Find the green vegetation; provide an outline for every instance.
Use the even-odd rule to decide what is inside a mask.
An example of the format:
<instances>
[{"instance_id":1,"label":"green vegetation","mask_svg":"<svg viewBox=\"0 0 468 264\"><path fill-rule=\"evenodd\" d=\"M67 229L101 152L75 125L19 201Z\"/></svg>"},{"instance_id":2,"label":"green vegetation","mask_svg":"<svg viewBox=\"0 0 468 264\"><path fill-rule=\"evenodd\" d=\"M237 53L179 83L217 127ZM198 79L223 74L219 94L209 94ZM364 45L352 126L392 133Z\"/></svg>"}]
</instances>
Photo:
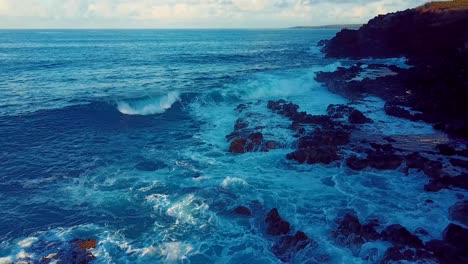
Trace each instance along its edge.
<instances>
[{"instance_id":1,"label":"green vegetation","mask_svg":"<svg viewBox=\"0 0 468 264\"><path fill-rule=\"evenodd\" d=\"M467 10L468 8L468 0L453 0L451 1L440 1L430 2L424 5L417 8L419 11L426 12L439 12L448 11L463 10Z\"/></svg>"}]
</instances>

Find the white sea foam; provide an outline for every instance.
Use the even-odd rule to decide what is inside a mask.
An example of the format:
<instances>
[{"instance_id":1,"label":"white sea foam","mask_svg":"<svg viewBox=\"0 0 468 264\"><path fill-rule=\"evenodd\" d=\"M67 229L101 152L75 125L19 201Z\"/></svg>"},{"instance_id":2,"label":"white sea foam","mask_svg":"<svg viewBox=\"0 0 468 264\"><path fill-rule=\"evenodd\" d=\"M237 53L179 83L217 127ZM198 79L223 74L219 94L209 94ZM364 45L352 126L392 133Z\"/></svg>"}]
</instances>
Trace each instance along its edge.
<instances>
[{"instance_id":1,"label":"white sea foam","mask_svg":"<svg viewBox=\"0 0 468 264\"><path fill-rule=\"evenodd\" d=\"M167 215L174 217L177 221L177 223L181 223L194 225L198 224L200 219L206 217L209 213L208 211L209 207L207 204L193 194L189 194L177 202L171 205L171 207L167 209Z\"/></svg>"},{"instance_id":2,"label":"white sea foam","mask_svg":"<svg viewBox=\"0 0 468 264\"><path fill-rule=\"evenodd\" d=\"M117 107L119 111L123 114L130 115L150 115L163 113L167 110L171 108L173 104L181 100L179 91L174 91L162 96L147 98L139 100L133 101L123 101L119 102Z\"/></svg>"},{"instance_id":3,"label":"white sea foam","mask_svg":"<svg viewBox=\"0 0 468 264\"><path fill-rule=\"evenodd\" d=\"M190 245L179 242L169 242L171 243L166 243L161 246L161 255L165 256L164 262L167 263L179 263L187 260L188 254L192 252L194 248Z\"/></svg>"}]
</instances>

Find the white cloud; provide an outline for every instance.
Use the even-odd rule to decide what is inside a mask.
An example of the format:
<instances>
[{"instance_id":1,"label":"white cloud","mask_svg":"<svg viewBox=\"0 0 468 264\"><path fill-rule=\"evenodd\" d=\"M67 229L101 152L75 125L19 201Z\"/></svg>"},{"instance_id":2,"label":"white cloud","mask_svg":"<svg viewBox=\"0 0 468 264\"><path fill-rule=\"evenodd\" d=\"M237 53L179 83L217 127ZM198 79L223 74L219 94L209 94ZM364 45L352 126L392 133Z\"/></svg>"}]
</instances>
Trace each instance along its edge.
<instances>
[{"instance_id":1,"label":"white cloud","mask_svg":"<svg viewBox=\"0 0 468 264\"><path fill-rule=\"evenodd\" d=\"M18 27L38 27L37 22L58 27L66 27L70 25L80 27L80 23L97 27L101 27L104 20L108 25L127 25L147 27L159 26L165 27L283 27L297 25L312 25L342 23L357 23L364 22L378 14L404 9L422 4L425 0L179 0L36 0L0 0L0 25L9 22Z\"/></svg>"}]
</instances>

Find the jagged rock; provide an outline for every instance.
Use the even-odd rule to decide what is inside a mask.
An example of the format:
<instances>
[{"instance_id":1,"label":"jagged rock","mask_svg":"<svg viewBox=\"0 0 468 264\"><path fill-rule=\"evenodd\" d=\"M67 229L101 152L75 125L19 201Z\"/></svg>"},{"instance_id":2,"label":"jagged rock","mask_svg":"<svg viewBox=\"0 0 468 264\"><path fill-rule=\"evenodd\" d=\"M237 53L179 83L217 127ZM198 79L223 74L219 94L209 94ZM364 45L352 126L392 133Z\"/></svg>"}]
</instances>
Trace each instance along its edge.
<instances>
[{"instance_id":1,"label":"jagged rock","mask_svg":"<svg viewBox=\"0 0 468 264\"><path fill-rule=\"evenodd\" d=\"M406 156L405 157L406 165L410 168L414 168L418 169L423 170L426 163L427 162L430 160L420 155L419 153L415 152Z\"/></svg>"},{"instance_id":2,"label":"jagged rock","mask_svg":"<svg viewBox=\"0 0 468 264\"><path fill-rule=\"evenodd\" d=\"M395 151L394 147L390 144L384 144L370 143L370 146L377 151L385 152L389 152L393 153Z\"/></svg>"},{"instance_id":3,"label":"jagged rock","mask_svg":"<svg viewBox=\"0 0 468 264\"><path fill-rule=\"evenodd\" d=\"M371 123L372 121L372 120L368 118L360 111L356 109L354 109L350 114L348 118L349 122L353 124L358 124Z\"/></svg>"},{"instance_id":4,"label":"jagged rock","mask_svg":"<svg viewBox=\"0 0 468 264\"><path fill-rule=\"evenodd\" d=\"M86 240L79 240L74 243L77 247L89 250L90 249L94 249L96 247L97 243L98 242L94 239L88 239Z\"/></svg>"},{"instance_id":5,"label":"jagged rock","mask_svg":"<svg viewBox=\"0 0 468 264\"><path fill-rule=\"evenodd\" d=\"M431 253L424 249L419 248L415 249L401 246L391 246L386 252L381 263L384 264L397 263L401 263L401 261L406 261L413 262L425 260L421 263L433 263L435 257Z\"/></svg>"},{"instance_id":6,"label":"jagged rock","mask_svg":"<svg viewBox=\"0 0 468 264\"><path fill-rule=\"evenodd\" d=\"M393 170L397 168L401 165L403 161L402 157L392 153L382 152L373 152L368 155L367 159L370 167L381 170Z\"/></svg>"},{"instance_id":7,"label":"jagged rock","mask_svg":"<svg viewBox=\"0 0 468 264\"><path fill-rule=\"evenodd\" d=\"M267 229L266 230L268 234L274 236L283 235L289 233L290 229L290 225L289 222L283 220L280 216L277 209L273 208L267 215L265 221L267 225Z\"/></svg>"},{"instance_id":8,"label":"jagged rock","mask_svg":"<svg viewBox=\"0 0 468 264\"><path fill-rule=\"evenodd\" d=\"M242 138L241 139L237 139L232 142L230 146L230 152L234 153L241 154L246 152L247 140Z\"/></svg>"},{"instance_id":9,"label":"jagged rock","mask_svg":"<svg viewBox=\"0 0 468 264\"><path fill-rule=\"evenodd\" d=\"M379 225L375 223L369 223L362 225L354 214L348 213L342 218L337 220L338 226L336 230L332 234L336 241L340 244L352 247L360 246L365 243L369 241L374 241L380 239L380 234L374 228Z\"/></svg>"},{"instance_id":10,"label":"jagged rock","mask_svg":"<svg viewBox=\"0 0 468 264\"><path fill-rule=\"evenodd\" d=\"M273 253L282 261L288 263L292 260L293 257L296 252L301 250L313 243L316 244L314 241L310 240L304 232L299 231L294 235L287 235L281 238L276 242L272 248Z\"/></svg>"},{"instance_id":11,"label":"jagged rock","mask_svg":"<svg viewBox=\"0 0 468 264\"><path fill-rule=\"evenodd\" d=\"M395 245L400 246L409 246L415 248L419 248L423 247L423 244L421 240L416 236L410 233L407 229L402 226L398 224L394 224L387 227L383 230L381 234L383 239L390 242Z\"/></svg>"},{"instance_id":12,"label":"jagged rock","mask_svg":"<svg viewBox=\"0 0 468 264\"><path fill-rule=\"evenodd\" d=\"M361 159L355 156L351 156L351 157L347 159L346 164L348 167L354 170L361 170L367 167L368 166L368 162L367 159Z\"/></svg>"},{"instance_id":13,"label":"jagged rock","mask_svg":"<svg viewBox=\"0 0 468 264\"><path fill-rule=\"evenodd\" d=\"M246 120L242 119L238 119L235 124L234 127L234 131L244 129L248 127L249 127L249 124Z\"/></svg>"},{"instance_id":14,"label":"jagged rock","mask_svg":"<svg viewBox=\"0 0 468 264\"><path fill-rule=\"evenodd\" d=\"M456 153L455 149L446 144L440 144L436 146L438 150L442 155L451 156L455 155Z\"/></svg>"},{"instance_id":15,"label":"jagged rock","mask_svg":"<svg viewBox=\"0 0 468 264\"><path fill-rule=\"evenodd\" d=\"M339 160L339 157L336 149L332 148L324 147L315 147L313 148L302 148L295 151L287 155L287 159L291 160L295 160L301 163L315 164L318 163L328 164L334 161Z\"/></svg>"},{"instance_id":16,"label":"jagged rock","mask_svg":"<svg viewBox=\"0 0 468 264\"><path fill-rule=\"evenodd\" d=\"M449 224L446 228L443 233L443 240L432 240L426 243L426 248L431 251L438 259L441 264L463 264L468 263L468 230L460 226L453 224Z\"/></svg>"},{"instance_id":17,"label":"jagged rock","mask_svg":"<svg viewBox=\"0 0 468 264\"><path fill-rule=\"evenodd\" d=\"M456 221L463 224L463 225L468 226L468 200L464 200L464 201L459 202L449 208L449 219L453 221Z\"/></svg>"},{"instance_id":18,"label":"jagged rock","mask_svg":"<svg viewBox=\"0 0 468 264\"><path fill-rule=\"evenodd\" d=\"M56 252L48 254L48 255L41 258L40 263L48 264L49 263L71 263L88 264L93 262L96 258L90 250L95 248L97 245L97 241L94 239L88 239L84 240L80 239L75 239L64 245L60 245ZM47 248L54 243L47 243ZM45 249L50 251L50 248Z\"/></svg>"},{"instance_id":19,"label":"jagged rock","mask_svg":"<svg viewBox=\"0 0 468 264\"><path fill-rule=\"evenodd\" d=\"M392 76L387 76L359 81L354 80L361 67L357 65L348 69L340 68L331 73L321 73L317 74L316 80L325 84L329 90L351 98L359 98L364 93L376 95L389 101L384 108L387 114L412 120L421 120L437 124L437 129L443 129L448 134L460 137L468 137L468 103L468 94L465 89L468 78L466 71L468 67L468 35L467 31L468 17L468 6L465 0L455 0L457 8L442 9L438 8L417 8L375 17L358 30L345 29L340 32L324 46L322 50L328 57L361 59L371 57L378 57L383 58L404 56L409 59L413 67L409 69L389 69L399 74ZM443 5L440 1L430 5L436 6ZM444 3L453 4L452 0ZM420 112L415 114L410 109Z\"/></svg>"},{"instance_id":20,"label":"jagged rock","mask_svg":"<svg viewBox=\"0 0 468 264\"><path fill-rule=\"evenodd\" d=\"M345 105L336 105L332 104L327 107L327 114L332 118L342 118L349 115L354 109L355 108Z\"/></svg>"},{"instance_id":21,"label":"jagged rock","mask_svg":"<svg viewBox=\"0 0 468 264\"><path fill-rule=\"evenodd\" d=\"M460 167L463 168L468 169L468 160L465 160L452 158L448 160L450 161L449 162L454 166Z\"/></svg>"},{"instance_id":22,"label":"jagged rock","mask_svg":"<svg viewBox=\"0 0 468 264\"><path fill-rule=\"evenodd\" d=\"M442 176L442 170L443 166L442 162L429 160L424 165L424 166L423 170L425 174L431 178L437 178Z\"/></svg>"},{"instance_id":23,"label":"jagged rock","mask_svg":"<svg viewBox=\"0 0 468 264\"><path fill-rule=\"evenodd\" d=\"M397 105L392 104L387 102L384 108L387 115L393 116L406 119L413 121L415 121L422 120L422 116L419 114L413 114L409 111Z\"/></svg>"}]
</instances>

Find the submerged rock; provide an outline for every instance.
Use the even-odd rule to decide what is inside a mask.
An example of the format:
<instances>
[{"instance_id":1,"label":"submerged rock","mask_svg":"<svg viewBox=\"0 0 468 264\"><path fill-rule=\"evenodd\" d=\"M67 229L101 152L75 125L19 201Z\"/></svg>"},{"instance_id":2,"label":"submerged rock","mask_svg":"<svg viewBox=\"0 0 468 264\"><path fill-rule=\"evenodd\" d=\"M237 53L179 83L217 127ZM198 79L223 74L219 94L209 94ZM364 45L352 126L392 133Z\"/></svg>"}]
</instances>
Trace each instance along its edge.
<instances>
[{"instance_id":1,"label":"submerged rock","mask_svg":"<svg viewBox=\"0 0 468 264\"><path fill-rule=\"evenodd\" d=\"M232 211L236 214L242 216L251 216L252 214L249 208L248 208L244 206L239 206L237 207Z\"/></svg>"},{"instance_id":2,"label":"submerged rock","mask_svg":"<svg viewBox=\"0 0 468 264\"><path fill-rule=\"evenodd\" d=\"M166 166L168 165L161 161L142 161L135 165L135 168L141 171L145 171L150 172L162 169L168 167Z\"/></svg>"}]
</instances>

